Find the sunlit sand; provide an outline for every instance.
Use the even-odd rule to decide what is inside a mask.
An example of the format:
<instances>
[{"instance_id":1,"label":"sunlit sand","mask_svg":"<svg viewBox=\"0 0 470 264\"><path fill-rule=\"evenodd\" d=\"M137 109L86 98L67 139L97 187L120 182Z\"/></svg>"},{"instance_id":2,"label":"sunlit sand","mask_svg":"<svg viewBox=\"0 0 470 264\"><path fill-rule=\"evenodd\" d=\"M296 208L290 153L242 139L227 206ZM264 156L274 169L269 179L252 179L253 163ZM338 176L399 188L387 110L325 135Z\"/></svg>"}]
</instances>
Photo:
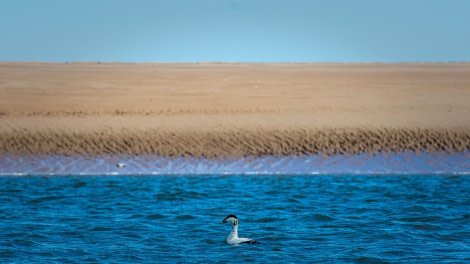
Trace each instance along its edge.
<instances>
[{"instance_id":1,"label":"sunlit sand","mask_svg":"<svg viewBox=\"0 0 470 264\"><path fill-rule=\"evenodd\" d=\"M0 153L16 155L38 155L47 154L74 155L127 154L134 155L147 154L168 157L223 158L274 155L295 155L357 153L376 153L382 151L466 152L470 146L470 64L216 64L106 64L84 63L60 64L36 63L0 63Z\"/></svg>"}]
</instances>

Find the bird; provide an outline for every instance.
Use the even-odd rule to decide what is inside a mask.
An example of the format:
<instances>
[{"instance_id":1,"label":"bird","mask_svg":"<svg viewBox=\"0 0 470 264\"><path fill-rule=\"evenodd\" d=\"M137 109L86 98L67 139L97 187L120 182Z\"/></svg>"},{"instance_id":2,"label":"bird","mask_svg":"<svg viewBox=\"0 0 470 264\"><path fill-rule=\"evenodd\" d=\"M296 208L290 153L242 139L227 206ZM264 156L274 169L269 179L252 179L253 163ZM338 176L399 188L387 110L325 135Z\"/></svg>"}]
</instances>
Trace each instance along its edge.
<instances>
[{"instance_id":1,"label":"bird","mask_svg":"<svg viewBox=\"0 0 470 264\"><path fill-rule=\"evenodd\" d=\"M239 238L238 235L238 217L232 214L224 218L220 223L224 223L228 222L232 224L232 229L226 240L228 244L234 245L243 244L241 243L254 244L259 244L261 243L257 241L249 238Z\"/></svg>"}]
</instances>

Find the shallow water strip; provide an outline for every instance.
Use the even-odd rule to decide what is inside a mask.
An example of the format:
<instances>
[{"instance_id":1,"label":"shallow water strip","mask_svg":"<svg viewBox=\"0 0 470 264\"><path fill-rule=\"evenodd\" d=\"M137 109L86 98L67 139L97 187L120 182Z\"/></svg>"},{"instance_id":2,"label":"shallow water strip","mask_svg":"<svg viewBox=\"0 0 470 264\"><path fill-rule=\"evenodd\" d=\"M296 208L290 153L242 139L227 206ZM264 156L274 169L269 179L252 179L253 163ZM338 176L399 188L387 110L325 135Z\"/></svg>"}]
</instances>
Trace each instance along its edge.
<instances>
[{"instance_id":1,"label":"shallow water strip","mask_svg":"<svg viewBox=\"0 0 470 264\"><path fill-rule=\"evenodd\" d=\"M92 157L88 156L36 155L24 156L0 155L0 175L100 175L172 175L176 174L193 175L228 174L263 174L276 175L289 174L293 175L318 174L460 174L470 174L470 152L461 153L418 153L412 152L394 153L362 154L350 155L346 154L330 155L278 156L247 157L239 159L212 159L190 158L169 158L151 155L134 156L104 155Z\"/></svg>"}]
</instances>

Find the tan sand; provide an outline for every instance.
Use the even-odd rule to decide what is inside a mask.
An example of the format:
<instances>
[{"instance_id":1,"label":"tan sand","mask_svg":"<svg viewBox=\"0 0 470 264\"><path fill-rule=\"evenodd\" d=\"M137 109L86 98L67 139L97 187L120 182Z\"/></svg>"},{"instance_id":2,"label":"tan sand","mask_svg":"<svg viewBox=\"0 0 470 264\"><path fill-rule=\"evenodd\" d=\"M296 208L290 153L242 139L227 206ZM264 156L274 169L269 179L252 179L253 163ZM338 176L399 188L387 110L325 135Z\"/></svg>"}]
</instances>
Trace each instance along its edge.
<instances>
[{"instance_id":1,"label":"tan sand","mask_svg":"<svg viewBox=\"0 0 470 264\"><path fill-rule=\"evenodd\" d=\"M470 64L223 64L113 64L83 63L61 64L33 63L0 63L0 153L13 154L92 154L155 154L164 156L227 157L270 155L284 155L352 153L386 151L465 151L470 149Z\"/></svg>"}]
</instances>

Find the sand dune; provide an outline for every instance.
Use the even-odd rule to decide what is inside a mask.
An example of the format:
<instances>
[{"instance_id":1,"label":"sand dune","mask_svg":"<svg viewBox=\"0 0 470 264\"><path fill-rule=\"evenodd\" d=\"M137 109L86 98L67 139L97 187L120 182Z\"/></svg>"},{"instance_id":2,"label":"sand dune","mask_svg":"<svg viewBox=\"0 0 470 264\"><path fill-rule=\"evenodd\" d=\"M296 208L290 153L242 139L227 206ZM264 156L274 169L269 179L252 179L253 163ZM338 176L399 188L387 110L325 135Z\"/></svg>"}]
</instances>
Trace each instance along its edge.
<instances>
[{"instance_id":1,"label":"sand dune","mask_svg":"<svg viewBox=\"0 0 470 264\"><path fill-rule=\"evenodd\" d=\"M169 157L189 156L196 157L244 157L248 156L353 153L387 151L434 151L463 152L470 148L470 64L88 64L0 63L0 153L25 155L34 154L90 155L109 154L154 154Z\"/></svg>"}]
</instances>

